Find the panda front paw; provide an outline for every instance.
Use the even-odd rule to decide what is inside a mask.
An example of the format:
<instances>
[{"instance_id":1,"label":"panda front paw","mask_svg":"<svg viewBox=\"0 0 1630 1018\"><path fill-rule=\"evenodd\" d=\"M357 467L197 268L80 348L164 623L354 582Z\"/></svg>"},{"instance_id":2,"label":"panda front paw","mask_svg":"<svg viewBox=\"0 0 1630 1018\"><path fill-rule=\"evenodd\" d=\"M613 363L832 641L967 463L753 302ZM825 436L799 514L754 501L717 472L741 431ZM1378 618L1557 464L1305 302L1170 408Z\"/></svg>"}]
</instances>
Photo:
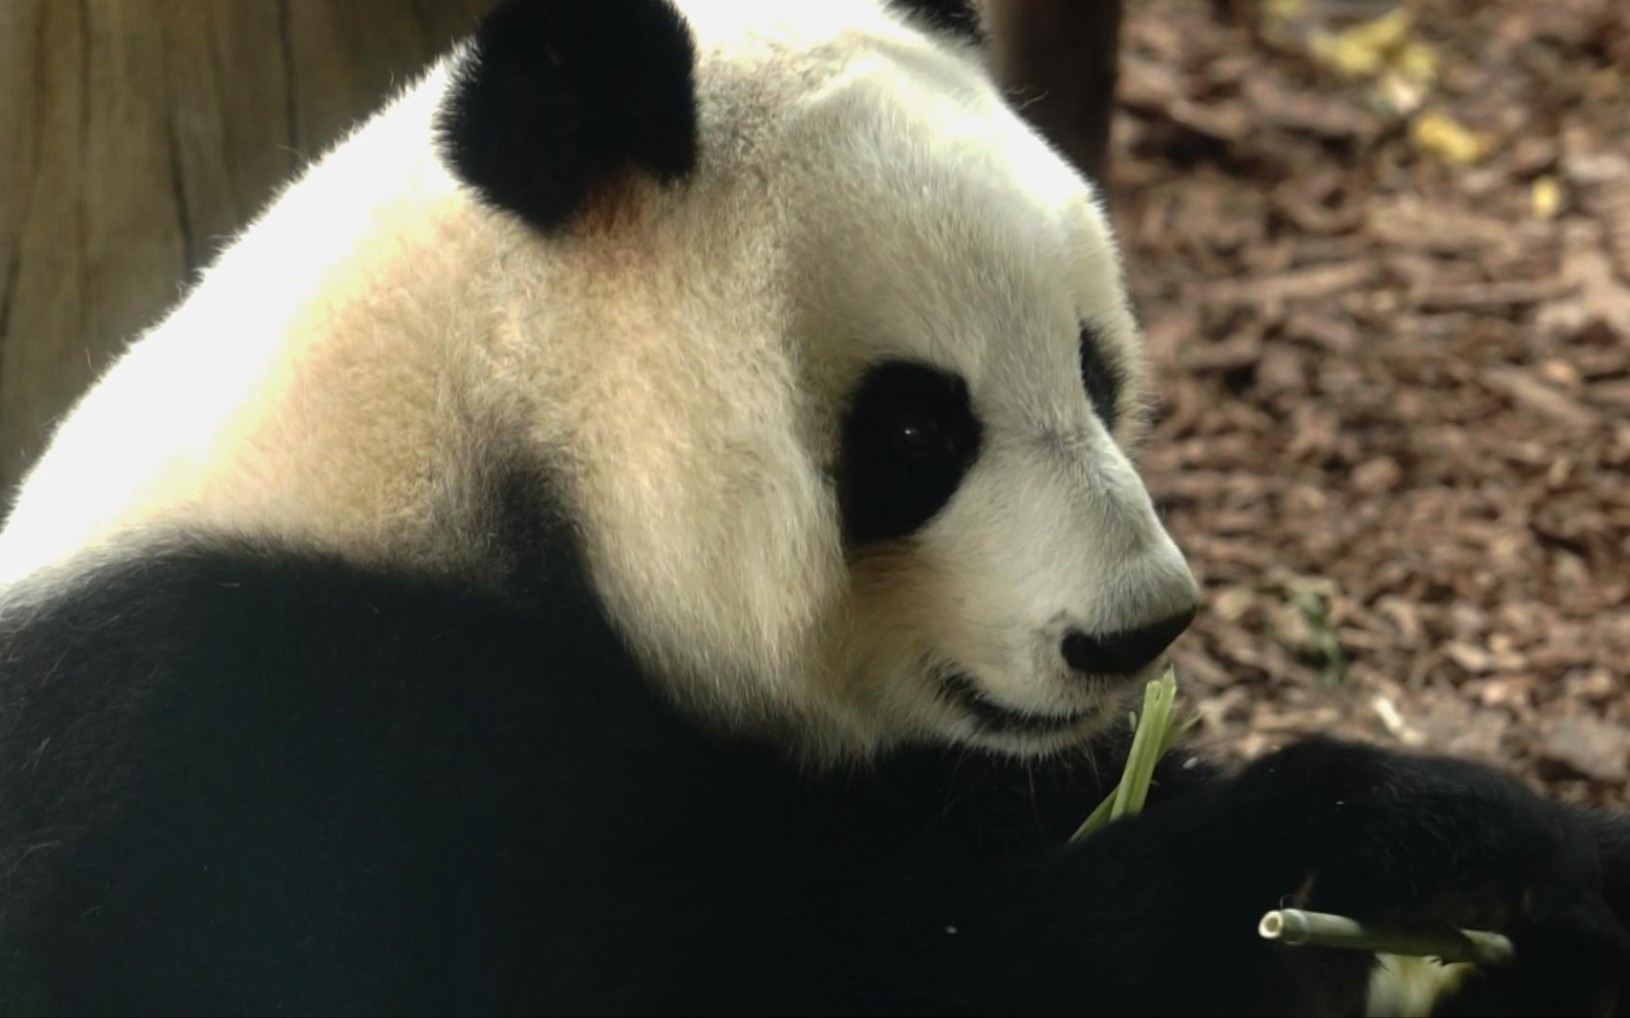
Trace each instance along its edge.
<instances>
[{"instance_id":1,"label":"panda front paw","mask_svg":"<svg viewBox=\"0 0 1630 1018\"><path fill-rule=\"evenodd\" d=\"M1508 934L1516 950L1516 963L1500 969L1483 968L1444 1013L1623 1014L1630 990L1630 939L1606 898L1598 840L1575 813L1536 794L1511 777L1470 761L1404 754L1326 739L1311 739L1256 762L1240 775L1234 790L1265 823L1274 848L1263 855L1276 861L1282 904L1403 927L1489 928Z\"/></svg>"},{"instance_id":2,"label":"panda front paw","mask_svg":"<svg viewBox=\"0 0 1630 1018\"><path fill-rule=\"evenodd\" d=\"M1299 858L1299 881L1284 891L1300 906L1379 920L1498 925L1542 901L1600 884L1600 865L1592 846L1566 811L1529 791L1513 778L1469 761L1395 753L1372 746L1315 738L1293 745L1250 766L1239 777L1234 793L1252 804L1252 813L1267 819L1279 847Z\"/></svg>"}]
</instances>

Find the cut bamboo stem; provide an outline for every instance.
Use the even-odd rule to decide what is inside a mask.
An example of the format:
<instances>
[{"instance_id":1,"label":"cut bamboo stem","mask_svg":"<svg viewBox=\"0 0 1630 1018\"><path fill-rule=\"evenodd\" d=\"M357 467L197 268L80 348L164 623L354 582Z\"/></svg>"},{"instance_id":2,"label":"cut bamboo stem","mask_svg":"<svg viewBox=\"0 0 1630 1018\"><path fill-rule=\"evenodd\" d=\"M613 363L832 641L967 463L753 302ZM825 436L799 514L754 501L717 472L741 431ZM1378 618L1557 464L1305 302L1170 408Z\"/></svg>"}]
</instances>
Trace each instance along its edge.
<instances>
[{"instance_id":1,"label":"cut bamboo stem","mask_svg":"<svg viewBox=\"0 0 1630 1018\"><path fill-rule=\"evenodd\" d=\"M1484 965L1508 964L1514 957L1514 946L1504 935L1485 931L1452 929L1437 931L1400 930L1365 924L1344 916L1293 909L1282 909L1265 913L1259 924L1259 933L1263 938L1294 946L1315 946L1366 951L1404 956L1435 957L1446 963L1463 962Z\"/></svg>"}]
</instances>

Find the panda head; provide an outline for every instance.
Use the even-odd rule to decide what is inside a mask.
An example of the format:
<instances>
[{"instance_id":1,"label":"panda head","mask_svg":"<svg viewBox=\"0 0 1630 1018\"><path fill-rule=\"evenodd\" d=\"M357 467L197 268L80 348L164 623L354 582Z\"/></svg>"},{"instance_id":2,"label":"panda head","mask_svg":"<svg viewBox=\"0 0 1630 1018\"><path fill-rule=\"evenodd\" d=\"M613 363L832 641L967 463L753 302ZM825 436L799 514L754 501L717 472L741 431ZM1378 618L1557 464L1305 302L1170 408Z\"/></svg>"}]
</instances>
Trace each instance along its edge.
<instances>
[{"instance_id":1,"label":"panda head","mask_svg":"<svg viewBox=\"0 0 1630 1018\"><path fill-rule=\"evenodd\" d=\"M506 4L458 57L436 121L445 160L479 206L506 230L496 364L512 385L525 427L554 450L601 594L623 629L681 698L735 724L784 726L818 755L857 755L902 741L972 745L1020 755L1058 751L1100 730L1195 612L1197 588L1128 457L1144 415L1138 341L1110 235L1093 189L1013 112L987 75L959 4L779 3L539 0Z\"/></svg>"}]
</instances>

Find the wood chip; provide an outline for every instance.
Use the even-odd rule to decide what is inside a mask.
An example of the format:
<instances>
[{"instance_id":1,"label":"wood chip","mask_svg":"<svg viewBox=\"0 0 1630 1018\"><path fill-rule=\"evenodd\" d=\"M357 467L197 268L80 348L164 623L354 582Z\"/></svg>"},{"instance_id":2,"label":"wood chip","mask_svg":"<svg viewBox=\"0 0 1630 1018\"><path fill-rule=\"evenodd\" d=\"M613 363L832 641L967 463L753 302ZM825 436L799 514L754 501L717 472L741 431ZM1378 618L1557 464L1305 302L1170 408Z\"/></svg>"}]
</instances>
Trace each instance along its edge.
<instances>
[{"instance_id":1,"label":"wood chip","mask_svg":"<svg viewBox=\"0 0 1630 1018\"><path fill-rule=\"evenodd\" d=\"M1581 774L1599 781L1621 785L1630 775L1630 732L1619 726L1609 725L1591 715L1562 716L1546 725L1542 751L1546 758L1569 767Z\"/></svg>"},{"instance_id":2,"label":"wood chip","mask_svg":"<svg viewBox=\"0 0 1630 1018\"><path fill-rule=\"evenodd\" d=\"M1515 404L1543 415L1555 422L1577 431L1587 431L1596 428L1599 423L1597 415L1577 403L1574 398L1547 385L1525 371L1514 368L1488 368L1481 375L1489 387L1511 399Z\"/></svg>"}]
</instances>

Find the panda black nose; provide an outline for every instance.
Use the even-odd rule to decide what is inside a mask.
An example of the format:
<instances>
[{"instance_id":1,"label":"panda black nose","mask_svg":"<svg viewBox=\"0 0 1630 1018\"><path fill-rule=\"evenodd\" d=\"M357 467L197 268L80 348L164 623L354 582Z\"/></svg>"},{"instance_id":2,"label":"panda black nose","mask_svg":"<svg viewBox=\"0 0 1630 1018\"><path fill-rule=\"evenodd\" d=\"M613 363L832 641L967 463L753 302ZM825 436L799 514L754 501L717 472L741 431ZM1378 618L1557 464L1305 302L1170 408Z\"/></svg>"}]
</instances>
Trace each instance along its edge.
<instances>
[{"instance_id":1,"label":"panda black nose","mask_svg":"<svg viewBox=\"0 0 1630 1018\"><path fill-rule=\"evenodd\" d=\"M1071 669L1087 675L1111 677L1133 676L1154 661L1189 627L1196 615L1196 609L1192 607L1182 612L1148 625L1121 632L1094 636L1078 631L1071 631L1064 639L1062 649L1063 657Z\"/></svg>"}]
</instances>

